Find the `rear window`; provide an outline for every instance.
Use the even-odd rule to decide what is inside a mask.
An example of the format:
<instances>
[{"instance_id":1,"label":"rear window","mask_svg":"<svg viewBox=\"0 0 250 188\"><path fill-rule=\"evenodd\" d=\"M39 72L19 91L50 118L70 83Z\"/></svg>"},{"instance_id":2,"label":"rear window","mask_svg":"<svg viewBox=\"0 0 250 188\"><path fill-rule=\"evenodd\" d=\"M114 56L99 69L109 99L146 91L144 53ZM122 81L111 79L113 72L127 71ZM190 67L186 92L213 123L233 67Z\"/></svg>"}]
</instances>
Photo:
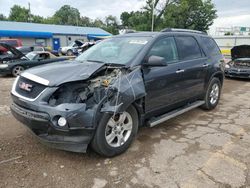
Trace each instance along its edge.
<instances>
[{"instance_id":1,"label":"rear window","mask_svg":"<svg viewBox=\"0 0 250 188\"><path fill-rule=\"evenodd\" d=\"M207 53L209 53L209 55L216 55L220 54L220 50L215 41L211 38L205 37L201 37L201 40Z\"/></svg>"},{"instance_id":2,"label":"rear window","mask_svg":"<svg viewBox=\"0 0 250 188\"><path fill-rule=\"evenodd\" d=\"M178 48L179 55L180 59L185 60L196 59L202 57L202 54L199 46L195 38L190 36L184 36L182 37L176 37L176 41Z\"/></svg>"}]
</instances>

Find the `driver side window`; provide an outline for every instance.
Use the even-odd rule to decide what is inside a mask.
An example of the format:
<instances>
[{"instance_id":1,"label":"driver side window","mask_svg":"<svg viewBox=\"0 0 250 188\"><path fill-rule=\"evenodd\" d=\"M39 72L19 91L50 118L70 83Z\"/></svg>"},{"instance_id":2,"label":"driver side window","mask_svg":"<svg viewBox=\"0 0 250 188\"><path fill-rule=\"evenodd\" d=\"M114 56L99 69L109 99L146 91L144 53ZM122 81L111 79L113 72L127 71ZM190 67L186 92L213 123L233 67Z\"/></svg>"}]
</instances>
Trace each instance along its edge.
<instances>
[{"instance_id":1,"label":"driver side window","mask_svg":"<svg viewBox=\"0 0 250 188\"><path fill-rule=\"evenodd\" d=\"M45 60L46 58L46 54L41 53L37 55L35 59L41 61L41 60Z\"/></svg>"},{"instance_id":2,"label":"driver side window","mask_svg":"<svg viewBox=\"0 0 250 188\"><path fill-rule=\"evenodd\" d=\"M165 58L166 62L169 64L176 62L178 60L178 56L177 49L174 38L172 37L168 37L159 40L154 44L153 45L149 52L148 56L159 56Z\"/></svg>"}]
</instances>

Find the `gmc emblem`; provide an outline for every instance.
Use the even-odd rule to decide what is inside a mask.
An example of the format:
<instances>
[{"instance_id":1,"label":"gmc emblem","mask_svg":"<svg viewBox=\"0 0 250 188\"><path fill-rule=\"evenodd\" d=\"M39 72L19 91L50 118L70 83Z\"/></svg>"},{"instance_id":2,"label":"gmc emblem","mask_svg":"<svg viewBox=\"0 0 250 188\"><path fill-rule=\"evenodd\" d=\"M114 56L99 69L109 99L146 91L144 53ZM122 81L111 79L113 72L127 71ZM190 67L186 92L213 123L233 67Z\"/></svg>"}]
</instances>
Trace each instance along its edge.
<instances>
[{"instance_id":1,"label":"gmc emblem","mask_svg":"<svg viewBox=\"0 0 250 188\"><path fill-rule=\"evenodd\" d=\"M19 88L20 88L26 91L30 92L33 86L29 84L22 82L19 83Z\"/></svg>"}]
</instances>

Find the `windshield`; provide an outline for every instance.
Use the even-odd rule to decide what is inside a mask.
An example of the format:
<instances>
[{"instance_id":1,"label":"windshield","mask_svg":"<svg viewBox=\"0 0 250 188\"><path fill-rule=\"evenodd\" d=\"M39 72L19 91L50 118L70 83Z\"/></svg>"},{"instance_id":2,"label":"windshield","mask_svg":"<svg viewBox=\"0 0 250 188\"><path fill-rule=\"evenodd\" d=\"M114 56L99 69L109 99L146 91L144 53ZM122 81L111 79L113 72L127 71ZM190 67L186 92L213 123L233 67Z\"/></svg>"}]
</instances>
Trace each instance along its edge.
<instances>
[{"instance_id":1,"label":"windshield","mask_svg":"<svg viewBox=\"0 0 250 188\"><path fill-rule=\"evenodd\" d=\"M34 58L37 54L33 52L29 52L31 53L26 54L26 56L29 60L33 60Z\"/></svg>"},{"instance_id":2,"label":"windshield","mask_svg":"<svg viewBox=\"0 0 250 188\"><path fill-rule=\"evenodd\" d=\"M74 47L75 44L76 46L75 42L71 42L68 46L70 47Z\"/></svg>"},{"instance_id":3,"label":"windshield","mask_svg":"<svg viewBox=\"0 0 250 188\"><path fill-rule=\"evenodd\" d=\"M124 65L131 61L136 55L147 43L150 39L150 37L119 37L115 38L107 39L101 42L90 48L81 55L75 59L78 61L92 61L108 63L113 64L124 64Z\"/></svg>"}]
</instances>

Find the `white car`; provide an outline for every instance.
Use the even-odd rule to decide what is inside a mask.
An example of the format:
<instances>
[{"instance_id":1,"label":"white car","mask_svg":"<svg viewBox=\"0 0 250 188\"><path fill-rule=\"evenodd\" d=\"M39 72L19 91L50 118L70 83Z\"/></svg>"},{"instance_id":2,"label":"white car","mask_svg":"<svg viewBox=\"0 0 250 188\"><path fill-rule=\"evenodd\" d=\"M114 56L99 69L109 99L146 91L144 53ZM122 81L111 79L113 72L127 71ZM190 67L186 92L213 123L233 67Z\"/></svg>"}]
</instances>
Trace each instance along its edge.
<instances>
[{"instance_id":1,"label":"white car","mask_svg":"<svg viewBox=\"0 0 250 188\"><path fill-rule=\"evenodd\" d=\"M69 44L68 46L62 47L59 48L58 52L63 55L72 56L77 54L78 52L78 48L84 44L84 42L78 40L76 41L75 41Z\"/></svg>"}]
</instances>

